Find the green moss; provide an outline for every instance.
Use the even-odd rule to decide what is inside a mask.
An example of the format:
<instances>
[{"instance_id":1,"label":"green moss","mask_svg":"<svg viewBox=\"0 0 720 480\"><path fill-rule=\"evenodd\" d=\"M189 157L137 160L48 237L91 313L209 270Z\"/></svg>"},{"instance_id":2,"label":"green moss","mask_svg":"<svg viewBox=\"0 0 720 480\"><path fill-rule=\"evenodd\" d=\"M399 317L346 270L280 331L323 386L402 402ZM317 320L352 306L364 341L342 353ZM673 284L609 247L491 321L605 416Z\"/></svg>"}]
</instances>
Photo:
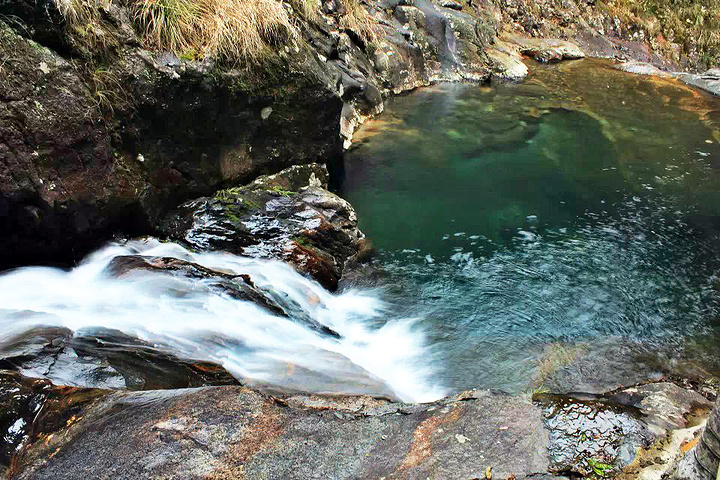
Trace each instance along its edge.
<instances>
[{"instance_id":1,"label":"green moss","mask_svg":"<svg viewBox=\"0 0 720 480\"><path fill-rule=\"evenodd\" d=\"M306 237L302 236L296 236L291 239L294 241L298 244L304 247L309 249L313 249L315 247L314 246L310 240Z\"/></svg>"},{"instance_id":2,"label":"green moss","mask_svg":"<svg viewBox=\"0 0 720 480\"><path fill-rule=\"evenodd\" d=\"M278 186L274 186L268 189L271 191L282 196L289 197L297 194L297 192L286 190Z\"/></svg>"},{"instance_id":3,"label":"green moss","mask_svg":"<svg viewBox=\"0 0 720 480\"><path fill-rule=\"evenodd\" d=\"M246 197L246 191L241 187L236 187L230 189L222 190L216 193L215 198L222 203L226 216L235 222L239 222L241 218L249 213L253 210L258 210L262 207L255 202Z\"/></svg>"}]
</instances>

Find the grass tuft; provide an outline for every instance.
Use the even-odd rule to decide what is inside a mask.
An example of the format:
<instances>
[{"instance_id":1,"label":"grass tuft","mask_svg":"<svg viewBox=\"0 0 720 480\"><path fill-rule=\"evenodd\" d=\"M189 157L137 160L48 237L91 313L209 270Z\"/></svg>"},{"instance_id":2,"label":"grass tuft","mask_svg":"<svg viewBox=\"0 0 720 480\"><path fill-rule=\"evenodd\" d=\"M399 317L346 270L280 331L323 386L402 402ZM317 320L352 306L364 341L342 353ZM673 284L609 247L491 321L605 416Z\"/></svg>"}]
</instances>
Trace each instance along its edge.
<instances>
[{"instance_id":1,"label":"grass tuft","mask_svg":"<svg viewBox=\"0 0 720 480\"><path fill-rule=\"evenodd\" d=\"M196 2L189 0L141 0L133 3L134 11L134 20L142 32L146 44L151 47L166 49L179 54L193 48L200 41L199 32L197 25L200 11Z\"/></svg>"},{"instance_id":2,"label":"grass tuft","mask_svg":"<svg viewBox=\"0 0 720 480\"><path fill-rule=\"evenodd\" d=\"M297 29L290 15L281 0L126 0L133 14L133 21L143 41L149 48L171 51L181 57L185 57L202 58L209 55L227 63L257 62L270 52L272 47L276 47L297 37ZM90 49L103 48L109 31L103 23L101 10L109 8L110 2L119 0L54 0L70 31ZM306 16L319 12L319 0L293 0Z\"/></svg>"},{"instance_id":3,"label":"grass tuft","mask_svg":"<svg viewBox=\"0 0 720 480\"><path fill-rule=\"evenodd\" d=\"M290 0L288 2L299 16L311 22L316 22L320 19L321 4L320 0Z\"/></svg>"},{"instance_id":4,"label":"grass tuft","mask_svg":"<svg viewBox=\"0 0 720 480\"><path fill-rule=\"evenodd\" d=\"M269 47L276 47L294 38L297 33L289 14L278 0L201 0L200 14L198 25L202 44L201 48L205 54L234 63L242 61L256 61L261 59Z\"/></svg>"},{"instance_id":5,"label":"grass tuft","mask_svg":"<svg viewBox=\"0 0 720 480\"><path fill-rule=\"evenodd\" d=\"M361 5L360 0L342 0L342 4L344 8L344 13L340 16L339 23L341 27L354 32L362 38L366 42L372 42L377 40L377 34L374 20L363 5Z\"/></svg>"}]
</instances>

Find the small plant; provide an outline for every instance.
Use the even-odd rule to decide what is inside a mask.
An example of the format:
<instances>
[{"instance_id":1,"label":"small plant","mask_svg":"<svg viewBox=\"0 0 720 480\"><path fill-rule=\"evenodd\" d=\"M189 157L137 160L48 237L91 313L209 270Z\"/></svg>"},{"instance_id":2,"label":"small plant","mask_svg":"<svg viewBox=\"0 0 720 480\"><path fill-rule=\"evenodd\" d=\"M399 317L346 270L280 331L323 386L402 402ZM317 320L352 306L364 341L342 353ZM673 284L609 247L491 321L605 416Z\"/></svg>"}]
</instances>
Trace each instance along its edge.
<instances>
[{"instance_id":1,"label":"small plant","mask_svg":"<svg viewBox=\"0 0 720 480\"><path fill-rule=\"evenodd\" d=\"M297 236L292 238L292 240L301 246L308 249L313 248L313 245L311 241L307 238L303 236Z\"/></svg>"},{"instance_id":2,"label":"small plant","mask_svg":"<svg viewBox=\"0 0 720 480\"><path fill-rule=\"evenodd\" d=\"M613 469L613 466L592 458L587 460L587 461L592 473L590 474L595 477L604 478L609 476Z\"/></svg>"},{"instance_id":3,"label":"small plant","mask_svg":"<svg viewBox=\"0 0 720 480\"><path fill-rule=\"evenodd\" d=\"M104 112L112 114L118 106L128 106L129 102L124 89L118 77L108 69L100 67L91 71L89 75L89 82L94 101L99 109Z\"/></svg>"},{"instance_id":4,"label":"small plant","mask_svg":"<svg viewBox=\"0 0 720 480\"><path fill-rule=\"evenodd\" d=\"M526 390L526 394L528 395L535 401L536 397L550 393L550 391L547 387L543 385L538 385L540 386L535 386L530 388Z\"/></svg>"}]
</instances>

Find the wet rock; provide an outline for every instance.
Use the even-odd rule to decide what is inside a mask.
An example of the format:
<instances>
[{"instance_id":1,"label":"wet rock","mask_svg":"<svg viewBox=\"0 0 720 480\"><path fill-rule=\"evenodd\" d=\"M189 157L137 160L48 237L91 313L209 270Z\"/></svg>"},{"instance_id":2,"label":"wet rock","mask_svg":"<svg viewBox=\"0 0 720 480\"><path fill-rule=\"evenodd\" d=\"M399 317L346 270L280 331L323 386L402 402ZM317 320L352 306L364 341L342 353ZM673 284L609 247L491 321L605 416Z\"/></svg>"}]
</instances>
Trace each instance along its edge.
<instances>
[{"instance_id":1,"label":"wet rock","mask_svg":"<svg viewBox=\"0 0 720 480\"><path fill-rule=\"evenodd\" d=\"M674 77L687 84L717 96L720 96L720 69L711 69L703 73L698 74L673 71L665 71L658 68L651 64L644 62L625 62L616 66L617 69L631 73L643 75L651 75L661 77L670 78Z\"/></svg>"},{"instance_id":2,"label":"wet rock","mask_svg":"<svg viewBox=\"0 0 720 480\"><path fill-rule=\"evenodd\" d=\"M711 404L702 395L670 383L651 383L603 395L579 394L568 396L539 395L538 399L545 405L546 425L550 432L550 447L551 471L585 475L598 474L598 468L606 474L631 475L648 464L646 453L657 449L672 432L687 427L689 415L699 409L708 409ZM667 459L658 459L658 464L667 464Z\"/></svg>"},{"instance_id":3,"label":"wet rock","mask_svg":"<svg viewBox=\"0 0 720 480\"><path fill-rule=\"evenodd\" d=\"M325 167L315 164L289 168L275 175L261 177L248 185L218 192L215 196L198 199L183 205L165 219L160 228L168 237L185 242L193 248L203 250L222 250L253 257L278 259L291 263L298 271L309 275L327 288L334 290L346 264L367 251L367 241L357 227L357 217L349 203L326 190L328 175Z\"/></svg>"},{"instance_id":4,"label":"wet rock","mask_svg":"<svg viewBox=\"0 0 720 480\"><path fill-rule=\"evenodd\" d=\"M550 431L550 444L549 453L551 461L551 470L558 473L574 473L586 476L593 473L593 462L597 462L620 469L631 462L638 448L648 445L651 440L650 434L642 423L627 412L620 408L592 402L585 402L574 400L559 400L545 410L547 425Z\"/></svg>"},{"instance_id":5,"label":"wet rock","mask_svg":"<svg viewBox=\"0 0 720 480\"><path fill-rule=\"evenodd\" d=\"M720 411L718 407L720 400L715 403L713 411L711 413L699 438L692 443L696 444L691 448L685 450L684 454L676 466L670 478L674 480L711 480L717 478L717 473L720 466Z\"/></svg>"},{"instance_id":6,"label":"wet rock","mask_svg":"<svg viewBox=\"0 0 720 480\"><path fill-rule=\"evenodd\" d=\"M48 380L25 378L16 373L0 370L0 440L0 472L10 466L8 477L12 476L12 459L17 453L34 442L47 437L61 428L66 428L76 421L84 406L107 393L101 390L60 387L53 386Z\"/></svg>"},{"instance_id":7,"label":"wet rock","mask_svg":"<svg viewBox=\"0 0 720 480\"><path fill-rule=\"evenodd\" d=\"M210 385L233 385L239 382L223 368L213 363L180 359L153 346L118 331L101 329L75 334L68 329L49 327L39 327L0 342L0 368L15 371L29 377L47 379L59 385L113 389L131 389L136 390L166 388L183 388Z\"/></svg>"},{"instance_id":8,"label":"wet rock","mask_svg":"<svg viewBox=\"0 0 720 480\"><path fill-rule=\"evenodd\" d=\"M540 406L527 399L490 391L472 390L428 404L403 404L366 396L270 395L244 387L218 387L158 392L118 392L100 398L83 410L82 418L46 441L36 443L14 458L16 478L92 478L111 470L115 479L152 478L342 478L485 478L489 470L495 478L536 478L582 473L620 476L638 449L671 431L650 433L645 416L657 414L651 404L664 397L681 410L698 399L693 394L662 384L626 391L640 407L615 402L611 395L594 398L546 398Z\"/></svg>"},{"instance_id":9,"label":"wet rock","mask_svg":"<svg viewBox=\"0 0 720 480\"><path fill-rule=\"evenodd\" d=\"M129 276L146 272L157 274L166 274L204 280L203 287L233 298L253 303L263 308L275 316L290 317L281 304L283 299L273 299L273 292L265 291L257 287L250 276L246 274L231 274L211 269L198 264L170 257L149 257L137 255L115 257L107 267L108 273L118 277ZM339 334L330 328L307 316L294 313L292 320L303 324L307 327L322 334L340 338Z\"/></svg>"},{"instance_id":10,"label":"wet rock","mask_svg":"<svg viewBox=\"0 0 720 480\"><path fill-rule=\"evenodd\" d=\"M108 271L111 275L119 277L132 275L133 272L144 271L173 274L191 278L211 280L204 285L216 289L234 298L254 303L277 315L286 317L287 313L277 303L256 287L249 275L232 275L207 268L197 264L175 258L149 257L136 255L115 257L108 266Z\"/></svg>"},{"instance_id":11,"label":"wet rock","mask_svg":"<svg viewBox=\"0 0 720 480\"><path fill-rule=\"evenodd\" d=\"M493 66L494 79L515 81L519 81L525 78L528 74L528 68L523 62L518 52L511 46L504 42L498 41L493 48L487 51L488 57L491 61Z\"/></svg>"},{"instance_id":12,"label":"wet rock","mask_svg":"<svg viewBox=\"0 0 720 480\"><path fill-rule=\"evenodd\" d=\"M669 77L673 76L671 73L664 71L653 65L646 62L641 62L633 61L631 62L625 62L618 64L615 68L622 71L642 75L650 75L662 77Z\"/></svg>"},{"instance_id":13,"label":"wet rock","mask_svg":"<svg viewBox=\"0 0 720 480\"><path fill-rule=\"evenodd\" d=\"M720 95L720 69L711 69L701 74L678 73L677 75L680 80L689 85L699 88L719 97Z\"/></svg>"}]
</instances>

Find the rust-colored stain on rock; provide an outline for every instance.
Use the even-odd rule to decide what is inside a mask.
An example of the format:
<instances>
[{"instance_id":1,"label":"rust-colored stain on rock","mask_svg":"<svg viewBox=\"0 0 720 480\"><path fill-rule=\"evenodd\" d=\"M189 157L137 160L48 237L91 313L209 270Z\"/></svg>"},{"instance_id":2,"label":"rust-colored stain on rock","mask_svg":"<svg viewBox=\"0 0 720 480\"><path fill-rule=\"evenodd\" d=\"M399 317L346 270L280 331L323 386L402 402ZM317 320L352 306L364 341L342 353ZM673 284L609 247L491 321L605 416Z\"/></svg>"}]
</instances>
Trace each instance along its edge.
<instances>
[{"instance_id":1,"label":"rust-colored stain on rock","mask_svg":"<svg viewBox=\"0 0 720 480\"><path fill-rule=\"evenodd\" d=\"M271 446L274 442L283 432L283 425L282 418L278 415L273 401L267 399L261 411L245 429L239 439L233 441L227 448L227 453L224 467L218 469L205 477L208 480L225 480L246 478L244 470L245 465L250 461L255 454Z\"/></svg>"},{"instance_id":2,"label":"rust-colored stain on rock","mask_svg":"<svg viewBox=\"0 0 720 480\"><path fill-rule=\"evenodd\" d=\"M432 437L439 427L444 424L457 421L460 417L460 408L453 406L451 411L445 414L430 417L419 424L413 434L413 441L409 451L398 469L399 472L418 466L424 460L432 455Z\"/></svg>"}]
</instances>

